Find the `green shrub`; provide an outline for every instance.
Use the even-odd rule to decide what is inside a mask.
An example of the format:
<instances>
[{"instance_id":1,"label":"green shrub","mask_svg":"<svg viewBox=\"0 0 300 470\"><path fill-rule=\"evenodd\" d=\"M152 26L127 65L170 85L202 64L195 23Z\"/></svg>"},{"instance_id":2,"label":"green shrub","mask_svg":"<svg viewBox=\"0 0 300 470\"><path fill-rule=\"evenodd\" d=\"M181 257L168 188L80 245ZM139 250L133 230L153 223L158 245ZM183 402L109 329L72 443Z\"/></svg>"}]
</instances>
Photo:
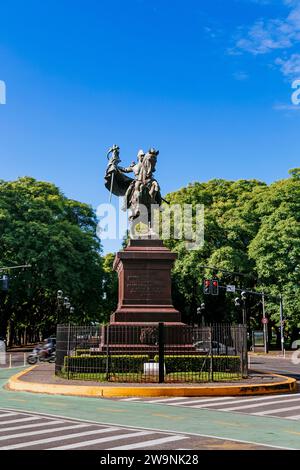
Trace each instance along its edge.
<instances>
[{"instance_id":1,"label":"green shrub","mask_svg":"<svg viewBox=\"0 0 300 470\"><path fill-rule=\"evenodd\" d=\"M166 355L165 358L166 373L181 372L208 372L210 369L210 357L201 355L198 356L194 355ZM213 371L234 372L239 372L241 367L240 356L213 356ZM154 357L155 362L159 362L159 356Z\"/></svg>"},{"instance_id":2,"label":"green shrub","mask_svg":"<svg viewBox=\"0 0 300 470\"><path fill-rule=\"evenodd\" d=\"M69 357L65 356L64 361L64 372L89 373L102 373L107 372L107 357L104 355L98 356L84 355L79 356L71 356ZM108 371L114 373L124 373L143 372L143 363L149 361L149 355L115 355L108 358Z\"/></svg>"}]
</instances>

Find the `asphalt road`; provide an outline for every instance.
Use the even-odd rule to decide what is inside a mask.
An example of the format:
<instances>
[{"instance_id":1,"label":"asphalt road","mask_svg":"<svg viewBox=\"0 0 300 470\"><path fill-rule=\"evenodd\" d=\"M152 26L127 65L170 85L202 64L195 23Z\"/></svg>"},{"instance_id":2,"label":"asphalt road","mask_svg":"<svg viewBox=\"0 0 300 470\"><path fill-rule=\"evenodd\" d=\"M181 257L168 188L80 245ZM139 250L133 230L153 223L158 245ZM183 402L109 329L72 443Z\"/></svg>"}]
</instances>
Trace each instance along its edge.
<instances>
[{"instance_id":1,"label":"asphalt road","mask_svg":"<svg viewBox=\"0 0 300 470\"><path fill-rule=\"evenodd\" d=\"M19 367L27 364L26 361L27 356L31 353L29 352L7 352L5 356L5 361L1 360L0 361L0 368L15 367Z\"/></svg>"},{"instance_id":2,"label":"asphalt road","mask_svg":"<svg viewBox=\"0 0 300 470\"><path fill-rule=\"evenodd\" d=\"M255 446L250 444L190 435L182 433L173 433L156 430L147 430L138 428L97 424L85 421L72 420L45 415L35 414L4 409L0 409L0 450L107 450L194 450L217 449L256 449L267 450L268 446Z\"/></svg>"},{"instance_id":3,"label":"asphalt road","mask_svg":"<svg viewBox=\"0 0 300 470\"><path fill-rule=\"evenodd\" d=\"M195 409L199 409L216 410L228 413L238 413L249 414L255 416L267 416L299 421L300 423L300 393L295 394L280 394L264 396L229 397L175 398L148 399L138 398L117 399L120 401L140 402L175 407L183 407ZM297 379L300 391L300 364L293 364L291 354L284 358L279 356L251 356L250 361L251 369L256 370L261 370L270 371L292 377Z\"/></svg>"},{"instance_id":4,"label":"asphalt road","mask_svg":"<svg viewBox=\"0 0 300 470\"><path fill-rule=\"evenodd\" d=\"M0 370L0 448L31 449L86 449L109 450L113 449L170 450L233 449L265 449L269 448L300 449L300 393L280 395L239 397L218 397L142 399L114 399L71 397L58 395L34 394L23 392L11 392L2 388L9 376L17 372L17 369ZM252 368L261 370L267 369L275 372L299 377L299 365L294 364L287 358L251 356Z\"/></svg>"},{"instance_id":5,"label":"asphalt road","mask_svg":"<svg viewBox=\"0 0 300 470\"><path fill-rule=\"evenodd\" d=\"M254 356L250 356L250 365L251 369L255 369L265 371L273 372L296 378L296 379L300 385L300 351L296 351L295 355L297 354L299 360L299 364L295 364L293 361L293 355L290 351L286 356L287 357L267 355L259 356L261 355Z\"/></svg>"}]
</instances>

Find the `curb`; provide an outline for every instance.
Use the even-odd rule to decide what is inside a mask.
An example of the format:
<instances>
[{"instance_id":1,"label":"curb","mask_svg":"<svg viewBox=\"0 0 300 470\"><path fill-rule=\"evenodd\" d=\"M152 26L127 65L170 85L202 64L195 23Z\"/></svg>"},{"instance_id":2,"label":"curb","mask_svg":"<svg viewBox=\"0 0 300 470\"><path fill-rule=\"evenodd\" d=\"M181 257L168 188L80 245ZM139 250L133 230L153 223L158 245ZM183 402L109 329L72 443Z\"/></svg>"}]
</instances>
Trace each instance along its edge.
<instances>
[{"instance_id":1,"label":"curb","mask_svg":"<svg viewBox=\"0 0 300 470\"><path fill-rule=\"evenodd\" d=\"M95 397L160 397L164 396L168 397L190 397L213 396L232 396L255 395L295 392L296 388L296 379L291 378L276 374L272 375L286 380L276 383L272 383L249 385L233 385L217 387L212 386L200 387L195 386L191 387L179 386L170 387L152 386L147 387L127 386L92 386L52 384L46 384L34 382L26 382L21 380L21 377L37 366L33 366L16 374L9 379L5 387L10 390L15 391L60 395Z\"/></svg>"}]
</instances>

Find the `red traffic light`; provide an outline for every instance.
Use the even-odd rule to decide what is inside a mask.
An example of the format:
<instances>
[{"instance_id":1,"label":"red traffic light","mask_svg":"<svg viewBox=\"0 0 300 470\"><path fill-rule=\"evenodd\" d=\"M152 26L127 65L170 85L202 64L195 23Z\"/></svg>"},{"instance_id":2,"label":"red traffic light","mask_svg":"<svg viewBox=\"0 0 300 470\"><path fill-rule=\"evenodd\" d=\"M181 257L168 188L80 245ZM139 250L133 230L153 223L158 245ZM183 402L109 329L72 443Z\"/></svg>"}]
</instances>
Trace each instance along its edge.
<instances>
[{"instance_id":1,"label":"red traffic light","mask_svg":"<svg viewBox=\"0 0 300 470\"><path fill-rule=\"evenodd\" d=\"M219 283L217 279L213 279L212 281L211 288L211 294L214 295L218 295L219 293Z\"/></svg>"},{"instance_id":2,"label":"red traffic light","mask_svg":"<svg viewBox=\"0 0 300 470\"><path fill-rule=\"evenodd\" d=\"M205 278L203 287L204 293L205 294L210 294L211 282L211 280L210 279L206 279Z\"/></svg>"}]
</instances>

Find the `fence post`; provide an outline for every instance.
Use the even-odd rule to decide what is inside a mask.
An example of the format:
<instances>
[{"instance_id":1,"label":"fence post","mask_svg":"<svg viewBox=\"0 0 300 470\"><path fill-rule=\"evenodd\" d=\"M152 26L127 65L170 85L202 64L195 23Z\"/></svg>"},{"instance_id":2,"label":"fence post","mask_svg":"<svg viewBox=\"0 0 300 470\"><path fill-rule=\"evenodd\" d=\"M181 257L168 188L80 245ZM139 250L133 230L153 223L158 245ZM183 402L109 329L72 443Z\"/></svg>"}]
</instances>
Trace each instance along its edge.
<instances>
[{"instance_id":1,"label":"fence post","mask_svg":"<svg viewBox=\"0 0 300 470\"><path fill-rule=\"evenodd\" d=\"M242 330L242 355L242 376L243 378L247 378L248 376L248 357L247 338L247 328L246 324L241 326Z\"/></svg>"},{"instance_id":2,"label":"fence post","mask_svg":"<svg viewBox=\"0 0 300 470\"><path fill-rule=\"evenodd\" d=\"M214 376L213 359L213 341L212 326L210 326L209 329L209 335L210 353L210 378L213 383L214 380Z\"/></svg>"},{"instance_id":3,"label":"fence post","mask_svg":"<svg viewBox=\"0 0 300 470\"><path fill-rule=\"evenodd\" d=\"M106 380L109 380L110 376L109 357L109 340L110 342L109 333L109 325L107 325L106 328Z\"/></svg>"},{"instance_id":4,"label":"fence post","mask_svg":"<svg viewBox=\"0 0 300 470\"><path fill-rule=\"evenodd\" d=\"M70 377L70 366L69 368L70 364L70 322L68 325L68 330L67 345L67 349L68 365L68 381Z\"/></svg>"},{"instance_id":5,"label":"fence post","mask_svg":"<svg viewBox=\"0 0 300 470\"><path fill-rule=\"evenodd\" d=\"M164 381L164 323L159 322L158 327L158 332L159 352L159 383L163 383Z\"/></svg>"},{"instance_id":6,"label":"fence post","mask_svg":"<svg viewBox=\"0 0 300 470\"><path fill-rule=\"evenodd\" d=\"M9 357L9 368L12 368L12 355L10 352Z\"/></svg>"}]
</instances>

